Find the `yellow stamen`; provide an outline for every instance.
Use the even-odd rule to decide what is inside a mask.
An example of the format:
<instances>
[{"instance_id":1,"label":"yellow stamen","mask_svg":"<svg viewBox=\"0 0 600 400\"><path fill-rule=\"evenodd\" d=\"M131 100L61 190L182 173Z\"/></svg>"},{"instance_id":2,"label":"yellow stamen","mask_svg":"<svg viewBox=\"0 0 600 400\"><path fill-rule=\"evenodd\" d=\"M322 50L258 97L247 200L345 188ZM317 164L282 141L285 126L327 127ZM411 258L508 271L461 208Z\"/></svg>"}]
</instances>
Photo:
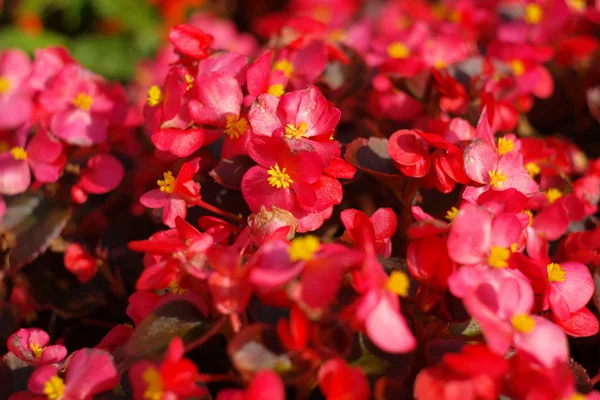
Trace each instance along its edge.
<instances>
[{"instance_id":1,"label":"yellow stamen","mask_svg":"<svg viewBox=\"0 0 600 400\"><path fill-rule=\"evenodd\" d=\"M293 181L290 176L286 172L286 168L280 169L277 163L266 172L271 176L268 179L269 184L274 187L287 189Z\"/></svg>"},{"instance_id":2,"label":"yellow stamen","mask_svg":"<svg viewBox=\"0 0 600 400\"><path fill-rule=\"evenodd\" d=\"M447 65L447 63L443 60L436 60L434 63L434 67L437 69L442 69L446 67Z\"/></svg>"},{"instance_id":3,"label":"yellow stamen","mask_svg":"<svg viewBox=\"0 0 600 400\"><path fill-rule=\"evenodd\" d=\"M565 400L586 400L586 396L582 394L577 392L578 393L575 393L567 399Z\"/></svg>"},{"instance_id":4,"label":"yellow stamen","mask_svg":"<svg viewBox=\"0 0 600 400\"><path fill-rule=\"evenodd\" d=\"M459 211L457 207L452 207L451 209L447 211L445 218L449 221L452 222L455 218L458 215Z\"/></svg>"},{"instance_id":5,"label":"yellow stamen","mask_svg":"<svg viewBox=\"0 0 600 400\"><path fill-rule=\"evenodd\" d=\"M306 261L310 260L314 253L319 249L320 245L320 241L316 236L310 235L306 235L306 236L295 238L291 243L288 251L291 261L295 262L301 260Z\"/></svg>"},{"instance_id":6,"label":"yellow stamen","mask_svg":"<svg viewBox=\"0 0 600 400\"><path fill-rule=\"evenodd\" d=\"M524 74L525 71L525 67L524 62L518 59L515 59L509 62L514 75L516 76L520 76Z\"/></svg>"},{"instance_id":7,"label":"yellow stamen","mask_svg":"<svg viewBox=\"0 0 600 400\"><path fill-rule=\"evenodd\" d=\"M504 154L508 153L514 150L514 141L505 137L502 137L498 139L498 152L503 155Z\"/></svg>"},{"instance_id":8,"label":"yellow stamen","mask_svg":"<svg viewBox=\"0 0 600 400\"><path fill-rule=\"evenodd\" d=\"M556 263L551 263L547 265L548 281L551 282L564 282L565 280L566 275L566 271L562 268L560 264Z\"/></svg>"},{"instance_id":9,"label":"yellow stamen","mask_svg":"<svg viewBox=\"0 0 600 400\"><path fill-rule=\"evenodd\" d=\"M530 163L525 164L525 169L527 170L531 177L535 177L537 175L541 173L541 169L537 164L533 162L528 162Z\"/></svg>"},{"instance_id":10,"label":"yellow stamen","mask_svg":"<svg viewBox=\"0 0 600 400\"><path fill-rule=\"evenodd\" d=\"M150 107L154 107L161 103L164 99L164 97L163 93L161 89L158 85L154 85L149 88L147 96L147 103Z\"/></svg>"},{"instance_id":11,"label":"yellow stamen","mask_svg":"<svg viewBox=\"0 0 600 400\"><path fill-rule=\"evenodd\" d=\"M535 326L535 322L533 318L526 314L519 314L511 317L511 322L515 330L522 333L529 333Z\"/></svg>"},{"instance_id":12,"label":"yellow stamen","mask_svg":"<svg viewBox=\"0 0 600 400\"><path fill-rule=\"evenodd\" d=\"M282 96L285 92L284 86L281 84L272 84L274 85L270 85L267 92L270 94L275 96L278 97Z\"/></svg>"},{"instance_id":13,"label":"yellow stamen","mask_svg":"<svg viewBox=\"0 0 600 400\"><path fill-rule=\"evenodd\" d=\"M176 294L181 295L187 292L187 289L180 287L177 281L171 281L169 284L169 288L171 292Z\"/></svg>"},{"instance_id":14,"label":"yellow stamen","mask_svg":"<svg viewBox=\"0 0 600 400\"><path fill-rule=\"evenodd\" d=\"M301 122L301 123L295 126L292 124L287 124L285 128L285 137L289 139L292 138L299 139L302 137L307 137L306 133L308 126L306 122Z\"/></svg>"},{"instance_id":15,"label":"yellow stamen","mask_svg":"<svg viewBox=\"0 0 600 400\"><path fill-rule=\"evenodd\" d=\"M148 400L161 400L164 393L164 389L161 374L153 367L148 367L142 374L142 378L147 385L145 390L143 394L143 399Z\"/></svg>"},{"instance_id":16,"label":"yellow stamen","mask_svg":"<svg viewBox=\"0 0 600 400\"><path fill-rule=\"evenodd\" d=\"M511 252L512 253L513 253L517 252L518 246L518 244L516 243L512 243L514 244L511 244L509 248Z\"/></svg>"},{"instance_id":17,"label":"yellow stamen","mask_svg":"<svg viewBox=\"0 0 600 400\"><path fill-rule=\"evenodd\" d=\"M511 251L510 249L498 246L492 247L489 255L488 260L489 265L495 268L504 268L508 266L508 261L511 255Z\"/></svg>"},{"instance_id":18,"label":"yellow stamen","mask_svg":"<svg viewBox=\"0 0 600 400\"><path fill-rule=\"evenodd\" d=\"M65 389L65 385L63 380L57 376L53 376L44 384L43 392L49 400L57 400L61 399Z\"/></svg>"},{"instance_id":19,"label":"yellow stamen","mask_svg":"<svg viewBox=\"0 0 600 400\"><path fill-rule=\"evenodd\" d=\"M525 14L524 19L526 23L534 25L539 23L543 19L544 12L541 6L535 3L529 3L525 8Z\"/></svg>"},{"instance_id":20,"label":"yellow stamen","mask_svg":"<svg viewBox=\"0 0 600 400\"><path fill-rule=\"evenodd\" d=\"M30 343L30 346L29 346L32 352L36 358L40 359L45 349L45 347L40 347L38 343Z\"/></svg>"},{"instance_id":21,"label":"yellow stamen","mask_svg":"<svg viewBox=\"0 0 600 400\"><path fill-rule=\"evenodd\" d=\"M524 210L523 213L527 214L529 217L529 221L528 226L531 226L533 221L533 212L529 210Z\"/></svg>"},{"instance_id":22,"label":"yellow stamen","mask_svg":"<svg viewBox=\"0 0 600 400\"><path fill-rule=\"evenodd\" d=\"M502 169L496 169L498 170L493 170L488 172L488 173L490 177L490 185L494 187L495 188L501 188L506 180L507 178L506 174L502 173Z\"/></svg>"},{"instance_id":23,"label":"yellow stamen","mask_svg":"<svg viewBox=\"0 0 600 400\"><path fill-rule=\"evenodd\" d=\"M187 84L186 89L186 91L188 91L192 88L194 84L194 80L196 80L191 75L187 74L186 73L184 77Z\"/></svg>"},{"instance_id":24,"label":"yellow stamen","mask_svg":"<svg viewBox=\"0 0 600 400\"><path fill-rule=\"evenodd\" d=\"M25 160L27 157L27 153L23 147L17 147L14 147L10 150L11 154L15 160Z\"/></svg>"},{"instance_id":25,"label":"yellow stamen","mask_svg":"<svg viewBox=\"0 0 600 400\"><path fill-rule=\"evenodd\" d=\"M247 119L242 117L241 118L235 115L226 115L226 122L225 133L229 138L233 139L237 139L244 135L248 129L249 125Z\"/></svg>"},{"instance_id":26,"label":"yellow stamen","mask_svg":"<svg viewBox=\"0 0 600 400\"><path fill-rule=\"evenodd\" d=\"M0 77L0 94L4 93L10 90L11 86L11 85L10 81L6 78L2 77Z\"/></svg>"},{"instance_id":27,"label":"yellow stamen","mask_svg":"<svg viewBox=\"0 0 600 400\"><path fill-rule=\"evenodd\" d=\"M400 296L407 297L410 286L410 281L407 275L403 272L395 270L390 275L386 283L385 287L392 292Z\"/></svg>"},{"instance_id":28,"label":"yellow stamen","mask_svg":"<svg viewBox=\"0 0 600 400\"><path fill-rule=\"evenodd\" d=\"M163 173L164 180L158 180L157 183L159 187L161 192L164 192L169 194L174 192L176 180L171 171L166 171L168 172Z\"/></svg>"},{"instance_id":29,"label":"yellow stamen","mask_svg":"<svg viewBox=\"0 0 600 400\"><path fill-rule=\"evenodd\" d=\"M72 100L72 104L76 107L84 111L88 111L90 110L93 103L93 101L92 97L85 93L80 93Z\"/></svg>"},{"instance_id":30,"label":"yellow stamen","mask_svg":"<svg viewBox=\"0 0 600 400\"><path fill-rule=\"evenodd\" d=\"M410 56L411 52L410 48L400 42L393 42L388 46L387 51L388 55L392 58L397 59L404 59Z\"/></svg>"},{"instance_id":31,"label":"yellow stamen","mask_svg":"<svg viewBox=\"0 0 600 400\"><path fill-rule=\"evenodd\" d=\"M273 70L279 70L283 72L286 77L290 77L294 71L294 69L293 65L290 61L286 59L282 59L274 63Z\"/></svg>"},{"instance_id":32,"label":"yellow stamen","mask_svg":"<svg viewBox=\"0 0 600 400\"><path fill-rule=\"evenodd\" d=\"M551 204L563 196L563 194L559 189L555 188L550 188L545 192L545 196L546 196L550 204Z\"/></svg>"},{"instance_id":33,"label":"yellow stamen","mask_svg":"<svg viewBox=\"0 0 600 400\"><path fill-rule=\"evenodd\" d=\"M586 8L587 4L586 0L567 0L567 3L570 8L574 10L579 12L583 12Z\"/></svg>"}]
</instances>

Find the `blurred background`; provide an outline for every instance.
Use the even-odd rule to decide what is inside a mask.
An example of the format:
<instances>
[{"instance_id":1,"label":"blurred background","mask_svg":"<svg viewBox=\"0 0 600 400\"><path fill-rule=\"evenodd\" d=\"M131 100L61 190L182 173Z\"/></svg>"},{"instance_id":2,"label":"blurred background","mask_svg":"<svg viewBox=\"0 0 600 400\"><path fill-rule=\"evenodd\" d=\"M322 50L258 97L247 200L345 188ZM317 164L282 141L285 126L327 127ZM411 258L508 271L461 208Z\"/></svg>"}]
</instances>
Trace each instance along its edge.
<instances>
[{"instance_id":1,"label":"blurred background","mask_svg":"<svg viewBox=\"0 0 600 400\"><path fill-rule=\"evenodd\" d=\"M133 80L137 68L143 60L152 58L164 42L169 28L174 25L202 15L210 15L233 19L240 30L250 30L256 17L284 7L287 1L280 0L179 0L0 0L2 7L0 14L0 49L12 47L32 52L36 49L53 45L62 45L68 48L73 56L91 70L109 79L127 82Z\"/></svg>"}]
</instances>

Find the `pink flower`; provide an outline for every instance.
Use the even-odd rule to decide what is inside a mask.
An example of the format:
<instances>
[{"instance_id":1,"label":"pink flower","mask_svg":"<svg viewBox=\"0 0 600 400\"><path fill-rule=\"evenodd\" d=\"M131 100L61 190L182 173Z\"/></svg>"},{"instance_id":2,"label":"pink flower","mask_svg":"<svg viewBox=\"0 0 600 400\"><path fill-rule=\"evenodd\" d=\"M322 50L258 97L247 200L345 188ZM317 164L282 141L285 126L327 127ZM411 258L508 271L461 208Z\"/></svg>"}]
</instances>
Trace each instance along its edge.
<instances>
[{"instance_id":1,"label":"pink flower","mask_svg":"<svg viewBox=\"0 0 600 400\"><path fill-rule=\"evenodd\" d=\"M171 171L164 172L164 180L157 180L159 189L154 189L143 194L140 199L140 203L149 208L164 208L163 213L163 223L170 227L175 227L175 217L185 218L188 206L196 204L200 199L200 185L193 180L195 174L199 168L199 157L192 160L183 164L176 178Z\"/></svg>"},{"instance_id":2,"label":"pink flower","mask_svg":"<svg viewBox=\"0 0 600 400\"><path fill-rule=\"evenodd\" d=\"M410 285L409 277L401 271L394 271L389 277L375 256L375 234L372 226L367 216L362 213L355 213L352 225L356 228L350 233L356 244L364 249L365 257L361 269L353 273L353 283L360 296L344 313L356 329L364 329L370 340L381 349L390 353L406 353L412 351L416 346L416 341L406 322L405 318L400 311L400 303L397 296L407 296Z\"/></svg>"},{"instance_id":3,"label":"pink flower","mask_svg":"<svg viewBox=\"0 0 600 400\"><path fill-rule=\"evenodd\" d=\"M244 198L253 212L258 212L261 206L274 206L291 211L298 220L298 233L316 229L331 215L333 205L341 202L343 191L341 185L337 179L323 173L323 162L317 151L307 143L296 139L285 139L281 136L258 136L250 142L248 153L259 165L251 168L244 174L241 187Z\"/></svg>"},{"instance_id":4,"label":"pink flower","mask_svg":"<svg viewBox=\"0 0 600 400\"><path fill-rule=\"evenodd\" d=\"M203 59L207 57L211 46L214 40L212 36L204 32L198 28L190 25L176 25L169 31L169 39L179 54L195 59Z\"/></svg>"},{"instance_id":5,"label":"pink flower","mask_svg":"<svg viewBox=\"0 0 600 400\"><path fill-rule=\"evenodd\" d=\"M534 282L534 290L542 295L542 310L551 309L553 317L560 325L569 324L571 319L584 318L580 316L574 316L574 314L582 313L589 314L591 318L587 324L577 324L566 332L573 336L591 336L598 332L599 326L598 322L591 312L585 308L594 293L594 282L588 269L584 264L573 261L554 263L546 255L544 262L535 261L519 253L514 259L515 266Z\"/></svg>"},{"instance_id":6,"label":"pink flower","mask_svg":"<svg viewBox=\"0 0 600 400\"><path fill-rule=\"evenodd\" d=\"M64 360L67 355L67 349L61 345L48 345L50 339L48 334L42 330L37 328L31 328L27 329L21 329L11 335L7 342L8 350L13 353L16 357L25 362L32 365L43 365L56 364Z\"/></svg>"},{"instance_id":7,"label":"pink flower","mask_svg":"<svg viewBox=\"0 0 600 400\"><path fill-rule=\"evenodd\" d=\"M477 126L477 137L464 151L464 166L466 174L476 183L482 185L478 187L470 186L466 188L463 194L463 199L474 200L483 192L489 190L505 190L513 187L529 197L538 191L536 183L525 168L523 162L523 158L515 147L515 140L509 137L499 138L497 147L493 137L486 110L484 110Z\"/></svg>"},{"instance_id":8,"label":"pink flower","mask_svg":"<svg viewBox=\"0 0 600 400\"><path fill-rule=\"evenodd\" d=\"M369 218L374 230L375 238L376 253L385 257L389 257L391 254L392 246L391 239L397 228L398 221L395 212L390 208L378 208ZM352 226L355 220L355 215L359 213L364 214L360 211L355 209L348 209L341 212L340 217L344 226L347 230L350 240L353 240L351 232L355 231L356 227Z\"/></svg>"},{"instance_id":9,"label":"pink flower","mask_svg":"<svg viewBox=\"0 0 600 400\"><path fill-rule=\"evenodd\" d=\"M513 252L522 246L524 239L523 233L528 221L528 215L512 212L505 212L494 215L484 208L465 202L460 208L451 225L447 243L449 256L456 264L490 266L496 268L503 268L508 266L508 262Z\"/></svg>"},{"instance_id":10,"label":"pink flower","mask_svg":"<svg viewBox=\"0 0 600 400\"><path fill-rule=\"evenodd\" d=\"M257 46L256 39L251 35L247 33L243 33L239 32L234 22L230 20L222 19L214 15L201 12L197 12L190 17L189 21L190 25L201 28L205 33L212 36L214 40L211 46L216 49L224 49L237 52L246 55L253 55Z\"/></svg>"},{"instance_id":11,"label":"pink flower","mask_svg":"<svg viewBox=\"0 0 600 400\"><path fill-rule=\"evenodd\" d=\"M67 270L75 275L80 282L85 283L92 279L96 274L98 263L97 259L93 256L81 245L77 243L72 243L68 246L64 256L64 263Z\"/></svg>"},{"instance_id":12,"label":"pink flower","mask_svg":"<svg viewBox=\"0 0 600 400\"><path fill-rule=\"evenodd\" d=\"M249 94L244 103L248 104L261 94L268 93L276 97L280 97L285 93L285 89L289 79L285 72L280 69L273 69L271 60L273 55L270 50L258 57L254 63L250 65L247 71L247 88Z\"/></svg>"},{"instance_id":13,"label":"pink flower","mask_svg":"<svg viewBox=\"0 0 600 400\"><path fill-rule=\"evenodd\" d=\"M251 127L246 117L241 115L243 96L239 83L234 77L223 72L212 72L198 77L203 83L195 86L195 95L188 105L190 116L197 124L205 125L224 133L226 137L223 144L222 157L228 158L241 154L246 154L248 143L251 137Z\"/></svg>"},{"instance_id":14,"label":"pink flower","mask_svg":"<svg viewBox=\"0 0 600 400\"><path fill-rule=\"evenodd\" d=\"M294 139L311 145L319 154L323 160L323 165L327 166L339 148L339 142L330 140L340 119L341 111L328 102L319 89L311 85L308 89L294 91L282 95L280 99L268 94L260 95L253 105L248 116L255 134L269 136L280 134L289 140Z\"/></svg>"},{"instance_id":15,"label":"pink flower","mask_svg":"<svg viewBox=\"0 0 600 400\"><path fill-rule=\"evenodd\" d=\"M548 368L558 362L566 361L568 355L568 350L566 337L559 328L544 318L530 314L533 304L533 292L528 281L520 272L509 269L491 269L485 270L475 267L462 267L450 279L450 290L456 296L462 299L466 309L477 321L481 327L489 349L504 356L513 344L517 350L528 353Z\"/></svg>"},{"instance_id":16,"label":"pink flower","mask_svg":"<svg viewBox=\"0 0 600 400\"><path fill-rule=\"evenodd\" d=\"M40 94L39 101L46 111L51 114L50 125L51 132L68 143L80 146L89 146L104 142L107 137L110 114L113 109L114 103L97 77L90 72L75 64L67 65L56 77L49 82L49 88Z\"/></svg>"},{"instance_id":17,"label":"pink flower","mask_svg":"<svg viewBox=\"0 0 600 400\"><path fill-rule=\"evenodd\" d=\"M32 90L27 81L32 69L30 58L25 52L18 50L6 50L0 54L0 129L15 129L30 119L32 112Z\"/></svg>"},{"instance_id":18,"label":"pink flower","mask_svg":"<svg viewBox=\"0 0 600 400\"><path fill-rule=\"evenodd\" d=\"M43 366L37 369L29 378L28 387L29 391L35 394L43 395L51 399L89 399L95 395L113 389L119 382L119 375L113 363L112 357L108 352L97 349L84 348L73 353L69 358L66 374L64 379L58 376L58 370L53 366Z\"/></svg>"},{"instance_id":19,"label":"pink flower","mask_svg":"<svg viewBox=\"0 0 600 400\"><path fill-rule=\"evenodd\" d=\"M88 159L87 166L82 170L79 181L72 188L72 196L76 202L85 202L88 193L95 194L103 194L111 191L117 188L123 179L125 172L124 168L120 161L115 157L109 154L97 154Z\"/></svg>"},{"instance_id":20,"label":"pink flower","mask_svg":"<svg viewBox=\"0 0 600 400\"><path fill-rule=\"evenodd\" d=\"M32 173L37 181L44 183L53 182L57 181L64 165L66 161L66 157L62 153L63 145L51 137L40 125L36 133L25 147L26 133L17 135L17 144L7 152L0 154L0 194L12 195L24 192L30 186Z\"/></svg>"}]
</instances>

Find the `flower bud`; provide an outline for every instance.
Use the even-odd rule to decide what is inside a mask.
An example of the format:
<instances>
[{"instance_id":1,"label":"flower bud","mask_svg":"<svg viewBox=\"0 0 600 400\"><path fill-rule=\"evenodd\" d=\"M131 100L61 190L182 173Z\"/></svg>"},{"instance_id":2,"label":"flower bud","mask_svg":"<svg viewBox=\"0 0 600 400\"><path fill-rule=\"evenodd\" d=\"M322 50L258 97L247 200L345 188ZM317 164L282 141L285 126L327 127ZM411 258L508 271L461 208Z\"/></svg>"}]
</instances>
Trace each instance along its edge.
<instances>
[{"instance_id":1,"label":"flower bud","mask_svg":"<svg viewBox=\"0 0 600 400\"><path fill-rule=\"evenodd\" d=\"M291 212L274 206L270 206L268 211L263 205L258 212L250 215L248 218L248 224L251 229L253 236L257 243L263 243L268 237L291 240L295 235L298 224L296 219ZM283 228L288 227L288 229Z\"/></svg>"},{"instance_id":2,"label":"flower bud","mask_svg":"<svg viewBox=\"0 0 600 400\"><path fill-rule=\"evenodd\" d=\"M76 276L79 281L83 283L88 282L96 274L97 266L96 258L91 255L84 247L76 243L72 243L67 249L64 256L64 260L65 268Z\"/></svg>"}]
</instances>

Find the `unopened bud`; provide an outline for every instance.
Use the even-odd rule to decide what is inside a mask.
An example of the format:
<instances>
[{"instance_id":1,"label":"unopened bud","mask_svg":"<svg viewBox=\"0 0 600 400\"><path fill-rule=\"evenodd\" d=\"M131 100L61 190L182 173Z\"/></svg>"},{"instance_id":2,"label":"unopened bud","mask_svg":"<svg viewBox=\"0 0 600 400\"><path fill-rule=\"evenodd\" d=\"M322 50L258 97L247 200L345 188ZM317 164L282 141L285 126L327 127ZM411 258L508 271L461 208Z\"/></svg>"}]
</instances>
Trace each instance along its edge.
<instances>
[{"instance_id":1,"label":"unopened bud","mask_svg":"<svg viewBox=\"0 0 600 400\"><path fill-rule=\"evenodd\" d=\"M257 213L251 214L248 218L248 224L251 229L253 236L257 243L261 243L273 234L277 237L282 239L291 240L295 235L298 224L296 219L291 212L274 206L270 206L268 211L263 205ZM287 230L281 228L288 227L290 228ZM276 233L280 232L281 237Z\"/></svg>"}]
</instances>

